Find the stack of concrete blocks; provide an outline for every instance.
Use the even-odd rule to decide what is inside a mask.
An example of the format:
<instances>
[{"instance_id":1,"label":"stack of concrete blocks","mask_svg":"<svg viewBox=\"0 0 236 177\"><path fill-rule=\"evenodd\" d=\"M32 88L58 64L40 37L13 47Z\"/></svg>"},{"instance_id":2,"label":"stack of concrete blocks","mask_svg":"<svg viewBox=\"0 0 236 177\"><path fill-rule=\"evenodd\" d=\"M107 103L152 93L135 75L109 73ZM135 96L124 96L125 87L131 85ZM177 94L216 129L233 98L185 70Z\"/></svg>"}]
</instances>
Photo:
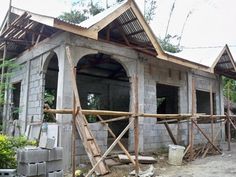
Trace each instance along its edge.
<instances>
[{"instance_id":1,"label":"stack of concrete blocks","mask_svg":"<svg viewBox=\"0 0 236 177\"><path fill-rule=\"evenodd\" d=\"M17 172L19 176L32 177L36 176L43 177L63 177L63 148L61 147L56 147L52 149L51 150L39 148L24 149L18 150L17 157L18 163Z\"/></svg>"},{"instance_id":2,"label":"stack of concrete blocks","mask_svg":"<svg viewBox=\"0 0 236 177\"><path fill-rule=\"evenodd\" d=\"M103 125L100 123L89 123L89 127L92 132L93 135L96 140L96 141L102 152L103 154L107 149L107 142L108 134L107 127ZM76 145L77 153L76 151L77 158L77 162L80 163L84 163L89 162L88 156L84 148L83 143L80 138L79 136L78 139L76 141Z\"/></svg>"}]
</instances>

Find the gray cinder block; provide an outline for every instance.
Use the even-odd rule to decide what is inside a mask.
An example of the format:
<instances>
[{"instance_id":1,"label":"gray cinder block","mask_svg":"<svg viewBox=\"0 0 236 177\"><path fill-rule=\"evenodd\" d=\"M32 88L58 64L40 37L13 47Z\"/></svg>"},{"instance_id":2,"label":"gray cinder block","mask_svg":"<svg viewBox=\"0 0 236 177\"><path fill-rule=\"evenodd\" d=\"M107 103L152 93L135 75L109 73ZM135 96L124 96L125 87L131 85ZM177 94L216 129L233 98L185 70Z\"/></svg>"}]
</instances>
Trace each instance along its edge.
<instances>
[{"instance_id":1,"label":"gray cinder block","mask_svg":"<svg viewBox=\"0 0 236 177\"><path fill-rule=\"evenodd\" d=\"M63 177L64 175L64 174L63 170L59 170L61 171L56 171L55 173L55 177Z\"/></svg>"},{"instance_id":2,"label":"gray cinder block","mask_svg":"<svg viewBox=\"0 0 236 177\"><path fill-rule=\"evenodd\" d=\"M48 177L63 177L64 175L63 170L58 170L60 171L56 171L50 172L48 173Z\"/></svg>"},{"instance_id":3,"label":"gray cinder block","mask_svg":"<svg viewBox=\"0 0 236 177\"><path fill-rule=\"evenodd\" d=\"M17 158L18 162L25 163L35 163L40 162L47 161L48 157L48 151L44 149L39 148L35 148L33 149L21 149L17 151Z\"/></svg>"},{"instance_id":4,"label":"gray cinder block","mask_svg":"<svg viewBox=\"0 0 236 177\"><path fill-rule=\"evenodd\" d=\"M60 160L63 159L63 147L56 147L50 150L48 150L48 161Z\"/></svg>"},{"instance_id":5,"label":"gray cinder block","mask_svg":"<svg viewBox=\"0 0 236 177\"><path fill-rule=\"evenodd\" d=\"M16 169L0 169L0 177L15 177L16 175Z\"/></svg>"},{"instance_id":6,"label":"gray cinder block","mask_svg":"<svg viewBox=\"0 0 236 177\"><path fill-rule=\"evenodd\" d=\"M37 175L46 175L46 162L39 162L41 163L37 163Z\"/></svg>"},{"instance_id":7,"label":"gray cinder block","mask_svg":"<svg viewBox=\"0 0 236 177\"><path fill-rule=\"evenodd\" d=\"M46 175L49 177L55 177L55 173L54 172L50 172Z\"/></svg>"},{"instance_id":8,"label":"gray cinder block","mask_svg":"<svg viewBox=\"0 0 236 177\"><path fill-rule=\"evenodd\" d=\"M26 163L28 164L22 163L18 163L17 169L17 173L20 175L31 176L36 176L37 174L37 163Z\"/></svg>"},{"instance_id":9,"label":"gray cinder block","mask_svg":"<svg viewBox=\"0 0 236 177\"><path fill-rule=\"evenodd\" d=\"M63 161L61 160L56 160L58 161L54 161L46 162L46 170L48 173L51 172L55 171L59 171L63 169Z\"/></svg>"}]
</instances>

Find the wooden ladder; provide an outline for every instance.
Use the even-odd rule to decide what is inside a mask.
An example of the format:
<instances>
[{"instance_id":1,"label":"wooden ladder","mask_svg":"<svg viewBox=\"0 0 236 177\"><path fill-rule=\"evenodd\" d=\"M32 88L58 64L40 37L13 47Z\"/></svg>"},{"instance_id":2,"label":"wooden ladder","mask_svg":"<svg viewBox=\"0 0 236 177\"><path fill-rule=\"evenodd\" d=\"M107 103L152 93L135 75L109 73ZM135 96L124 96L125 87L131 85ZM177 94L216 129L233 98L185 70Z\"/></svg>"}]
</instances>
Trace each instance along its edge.
<instances>
[{"instance_id":1,"label":"wooden ladder","mask_svg":"<svg viewBox=\"0 0 236 177\"><path fill-rule=\"evenodd\" d=\"M77 111L77 115L75 120L75 124L78 132L80 136L83 143L83 145L88 156L93 167L101 158L103 156L101 155L101 151L99 147L96 142L96 140L93 135L90 129L86 118L82 113L80 101L79 97L78 90L76 82L76 78L74 72L74 65L70 54L70 50L68 46L66 48L67 58L71 67L71 72L72 86L75 98L76 107ZM109 172L107 167L104 161L101 161L97 166L95 169L96 173L99 175L104 175L108 173Z\"/></svg>"}]
</instances>

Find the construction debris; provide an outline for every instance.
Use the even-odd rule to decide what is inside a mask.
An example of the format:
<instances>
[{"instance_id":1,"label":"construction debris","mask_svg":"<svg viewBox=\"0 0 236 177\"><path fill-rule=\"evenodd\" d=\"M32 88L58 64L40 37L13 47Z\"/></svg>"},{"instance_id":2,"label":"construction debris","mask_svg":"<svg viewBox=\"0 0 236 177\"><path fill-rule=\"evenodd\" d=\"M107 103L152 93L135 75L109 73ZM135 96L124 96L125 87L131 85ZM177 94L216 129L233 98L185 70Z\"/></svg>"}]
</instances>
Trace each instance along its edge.
<instances>
[{"instance_id":1,"label":"construction debris","mask_svg":"<svg viewBox=\"0 0 236 177\"><path fill-rule=\"evenodd\" d=\"M149 156L138 156L138 159L139 163L148 164L155 163L158 161L154 158ZM118 156L119 161L123 163L130 163L130 160L129 159L126 155L120 154ZM131 156L131 158L135 160L135 156Z\"/></svg>"},{"instance_id":2,"label":"construction debris","mask_svg":"<svg viewBox=\"0 0 236 177\"><path fill-rule=\"evenodd\" d=\"M152 164L147 170L143 171L140 170L138 176L139 177L152 177L154 174L154 168ZM135 170L133 170L130 174L131 176L135 176L136 172L135 174Z\"/></svg>"},{"instance_id":3,"label":"construction debris","mask_svg":"<svg viewBox=\"0 0 236 177\"><path fill-rule=\"evenodd\" d=\"M210 155L213 155L220 154L212 147L209 148L207 145L199 145L193 148L193 160L194 160L200 157L204 158L207 155L206 152ZM184 157L185 160L187 161L191 161L190 156L190 151L188 151Z\"/></svg>"}]
</instances>

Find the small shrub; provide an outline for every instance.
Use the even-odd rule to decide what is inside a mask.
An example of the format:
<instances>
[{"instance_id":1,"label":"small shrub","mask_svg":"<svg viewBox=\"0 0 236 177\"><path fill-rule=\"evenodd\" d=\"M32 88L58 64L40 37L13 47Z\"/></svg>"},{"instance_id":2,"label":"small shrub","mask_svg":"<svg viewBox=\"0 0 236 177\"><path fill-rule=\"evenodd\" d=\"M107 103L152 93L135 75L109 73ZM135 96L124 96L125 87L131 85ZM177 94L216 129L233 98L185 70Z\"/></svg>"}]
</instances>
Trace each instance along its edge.
<instances>
[{"instance_id":1,"label":"small shrub","mask_svg":"<svg viewBox=\"0 0 236 177\"><path fill-rule=\"evenodd\" d=\"M34 141L29 141L26 139L27 138L22 136L18 137L9 137L5 135L0 134L0 168L7 168L5 169L12 168L16 168L17 163L16 158L16 152L18 148L21 148L27 145L34 145L37 143Z\"/></svg>"}]
</instances>

